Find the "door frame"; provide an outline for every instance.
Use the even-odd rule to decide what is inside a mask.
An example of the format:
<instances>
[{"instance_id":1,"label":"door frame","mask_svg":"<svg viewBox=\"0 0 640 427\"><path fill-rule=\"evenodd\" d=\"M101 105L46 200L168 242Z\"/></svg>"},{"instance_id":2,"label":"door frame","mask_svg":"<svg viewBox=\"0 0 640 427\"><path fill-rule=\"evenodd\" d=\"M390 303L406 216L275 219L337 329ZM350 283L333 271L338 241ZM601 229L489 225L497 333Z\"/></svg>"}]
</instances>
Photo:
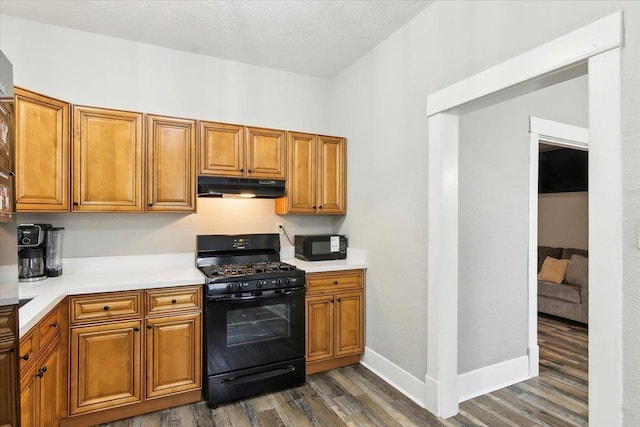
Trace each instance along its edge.
<instances>
[{"instance_id":1,"label":"door frame","mask_svg":"<svg viewBox=\"0 0 640 427\"><path fill-rule=\"evenodd\" d=\"M537 321L538 317L537 308L537 271L538 223L538 198L539 146L541 142L562 147L585 151L589 150L589 130L590 129L530 116L529 123L530 143L529 166L529 204L528 259L528 290L527 294L528 302L528 335L529 377L536 377L539 373L539 349L537 341Z\"/></svg>"},{"instance_id":2,"label":"door frame","mask_svg":"<svg viewBox=\"0 0 640 427\"><path fill-rule=\"evenodd\" d=\"M458 375L458 116L519 96L583 74L588 68L590 158L589 167L590 329L589 352L589 393L590 407L589 422L595 425L620 425L622 421L622 195L621 152L621 58L623 14L619 11L430 95L427 100L428 134L428 230L427 373L425 377L425 407L438 416L449 417L457 414L459 400ZM593 348L608 349L599 354Z\"/></svg>"}]
</instances>

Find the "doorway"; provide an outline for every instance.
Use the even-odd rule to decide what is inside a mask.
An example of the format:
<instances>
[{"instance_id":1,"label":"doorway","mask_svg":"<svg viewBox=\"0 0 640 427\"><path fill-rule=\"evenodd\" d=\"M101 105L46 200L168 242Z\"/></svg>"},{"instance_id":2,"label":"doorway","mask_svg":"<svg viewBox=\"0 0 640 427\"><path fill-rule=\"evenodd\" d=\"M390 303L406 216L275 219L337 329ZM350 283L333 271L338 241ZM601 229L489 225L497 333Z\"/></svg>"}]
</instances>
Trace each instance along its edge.
<instances>
[{"instance_id":1,"label":"doorway","mask_svg":"<svg viewBox=\"0 0 640 427\"><path fill-rule=\"evenodd\" d=\"M622 182L620 169L621 159L621 54L622 14L618 12L474 76L428 96L429 131L428 284L428 345L427 374L425 380L425 407L446 418L457 413L459 396L457 364L458 268L458 115L571 78L581 67L588 66L590 145L589 186L590 198L589 202L590 222L589 230L591 303L590 318L591 329L589 370L590 422L595 425L620 424L622 419L622 303ZM594 353L593 348L607 348L607 352Z\"/></svg>"}]
</instances>

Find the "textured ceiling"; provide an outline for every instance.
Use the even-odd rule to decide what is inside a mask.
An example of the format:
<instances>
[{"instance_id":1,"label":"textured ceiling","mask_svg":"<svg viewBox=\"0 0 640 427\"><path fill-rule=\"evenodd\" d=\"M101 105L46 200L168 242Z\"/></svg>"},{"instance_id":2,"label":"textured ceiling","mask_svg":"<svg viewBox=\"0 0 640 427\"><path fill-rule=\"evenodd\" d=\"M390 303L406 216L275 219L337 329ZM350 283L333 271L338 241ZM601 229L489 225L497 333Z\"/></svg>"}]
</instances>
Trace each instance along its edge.
<instances>
[{"instance_id":1,"label":"textured ceiling","mask_svg":"<svg viewBox=\"0 0 640 427\"><path fill-rule=\"evenodd\" d=\"M308 75L326 78L335 76L415 16L433 2L424 0L357 1L309 0L255 0L251 1L175 0L28 0L0 0L0 13L17 17L130 40Z\"/></svg>"}]
</instances>

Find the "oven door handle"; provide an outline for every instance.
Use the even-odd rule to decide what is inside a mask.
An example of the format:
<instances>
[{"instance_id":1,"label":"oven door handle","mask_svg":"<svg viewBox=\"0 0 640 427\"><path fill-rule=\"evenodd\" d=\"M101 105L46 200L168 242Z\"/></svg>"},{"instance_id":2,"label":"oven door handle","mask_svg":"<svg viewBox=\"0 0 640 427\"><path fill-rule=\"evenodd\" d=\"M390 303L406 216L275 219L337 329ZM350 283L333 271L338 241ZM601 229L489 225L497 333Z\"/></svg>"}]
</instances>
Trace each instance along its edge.
<instances>
[{"instance_id":1,"label":"oven door handle","mask_svg":"<svg viewBox=\"0 0 640 427\"><path fill-rule=\"evenodd\" d=\"M212 297L208 297L208 302L242 302L269 299L292 295L295 293L304 292L304 288L299 288L297 289L289 290L277 293L272 293L265 295L253 295L249 296L237 297L233 295L218 296Z\"/></svg>"}]
</instances>

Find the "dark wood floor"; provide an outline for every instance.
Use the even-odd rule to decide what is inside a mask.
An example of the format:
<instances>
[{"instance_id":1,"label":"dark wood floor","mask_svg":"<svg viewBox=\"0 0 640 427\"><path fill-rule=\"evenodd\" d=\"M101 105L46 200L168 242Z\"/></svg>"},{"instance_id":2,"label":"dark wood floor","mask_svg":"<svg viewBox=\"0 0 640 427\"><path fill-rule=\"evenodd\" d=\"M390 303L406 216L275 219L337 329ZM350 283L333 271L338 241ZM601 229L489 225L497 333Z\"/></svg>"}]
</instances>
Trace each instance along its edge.
<instances>
[{"instance_id":1,"label":"dark wood floor","mask_svg":"<svg viewBox=\"0 0 640 427\"><path fill-rule=\"evenodd\" d=\"M347 367L308 376L306 384L297 388L269 394L221 406L213 410L208 408L204 402L165 410L104 425L104 427L210 426L289 426L293 427L312 426L453 426L585 426L588 420L587 399L588 384L587 359L588 340L586 328L554 319L539 317L540 376L462 403L458 416L446 420L438 418L421 408L361 365Z\"/></svg>"}]
</instances>

